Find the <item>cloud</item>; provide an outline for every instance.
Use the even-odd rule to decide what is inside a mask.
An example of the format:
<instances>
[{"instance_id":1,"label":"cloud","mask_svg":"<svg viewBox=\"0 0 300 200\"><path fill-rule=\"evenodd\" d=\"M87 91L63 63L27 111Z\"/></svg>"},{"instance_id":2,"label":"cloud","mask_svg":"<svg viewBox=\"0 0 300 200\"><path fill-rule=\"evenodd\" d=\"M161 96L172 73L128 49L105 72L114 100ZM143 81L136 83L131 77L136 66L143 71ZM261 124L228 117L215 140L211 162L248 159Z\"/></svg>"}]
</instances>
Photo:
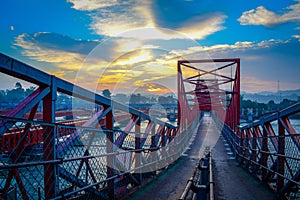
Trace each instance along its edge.
<instances>
[{"instance_id":1,"label":"cloud","mask_svg":"<svg viewBox=\"0 0 300 200\"><path fill-rule=\"evenodd\" d=\"M101 7L97 6L102 4L95 0L90 0L95 7L90 6L87 10L92 12L88 13L92 20L92 24L91 22L90 27L96 34L112 37L116 37L125 32L135 29L150 27L154 27L153 21L152 14L150 10L150 2L146 1L139 1L135 0L127 1L116 1L112 3L107 3L110 5ZM84 8L88 5L83 5L79 9ZM72 7L76 9L79 7ZM74 2L73 0L69 2ZM88 4L88 2L85 3Z\"/></svg>"},{"instance_id":2,"label":"cloud","mask_svg":"<svg viewBox=\"0 0 300 200\"><path fill-rule=\"evenodd\" d=\"M89 28L97 34L109 37L114 37L135 38L140 40L151 39L161 39L165 40L186 38L188 37L192 39L202 39L210 35L225 28L222 25L226 17L224 14L218 13L211 13L208 15L197 16L186 21L182 21L170 30L158 28L154 18L153 2L149 1L140 1L136 0L124 1L103 1L91 0L87 1L67 0L73 4L72 8L83 11L87 11L92 20Z\"/></svg>"},{"instance_id":3,"label":"cloud","mask_svg":"<svg viewBox=\"0 0 300 200\"><path fill-rule=\"evenodd\" d=\"M289 6L282 10L278 13L268 10L263 6L260 6L255 9L252 9L248 11L243 12L241 17L237 20L239 21L241 25L261 25L269 27L287 22L300 21L300 1L298 0L297 4L296 4ZM284 14L279 14L282 13Z\"/></svg>"},{"instance_id":4,"label":"cloud","mask_svg":"<svg viewBox=\"0 0 300 200\"><path fill-rule=\"evenodd\" d=\"M153 55L151 52L151 51L144 49L146 50L141 49L143 50L139 50L135 51L125 54L112 63L112 65L118 65L129 66L146 62L152 60L154 56Z\"/></svg>"},{"instance_id":5,"label":"cloud","mask_svg":"<svg viewBox=\"0 0 300 200\"><path fill-rule=\"evenodd\" d=\"M298 39L299 43L300 41L300 35L294 35L291 37Z\"/></svg>"},{"instance_id":6,"label":"cloud","mask_svg":"<svg viewBox=\"0 0 300 200\"><path fill-rule=\"evenodd\" d=\"M98 1L92 0L68 0L66 1L73 4L72 7L73 8L77 10L90 11L98 9L103 8L109 7L117 5L124 4L124 1L120 0L96 0Z\"/></svg>"},{"instance_id":7,"label":"cloud","mask_svg":"<svg viewBox=\"0 0 300 200\"><path fill-rule=\"evenodd\" d=\"M89 42L87 41L75 40L68 37L57 34L49 33L43 33L39 33L31 34L22 34L16 37L15 40L14 46L22 48L22 54L34 60L42 62L52 63L59 67L63 69L74 70L79 69L87 53L91 51L94 46L99 43L93 41Z\"/></svg>"},{"instance_id":8,"label":"cloud","mask_svg":"<svg viewBox=\"0 0 300 200\"><path fill-rule=\"evenodd\" d=\"M77 40L57 34L51 33L37 33L33 34L21 34L15 38L14 46L21 49L22 54L33 60L40 62L44 65L48 63L56 67L56 69L52 68L46 69L46 71L79 85L91 89L102 87L114 88L116 84L124 88L130 88L133 86L137 86L136 81L140 80L145 83L154 80L168 76L170 69L162 68L158 70L163 64L154 61L160 57L160 53L154 52L161 47L157 45L143 42L127 38L117 38L102 42ZM69 77L71 71L73 77ZM173 66L176 67L176 62ZM155 64L150 65L149 63ZM176 71L174 67L174 72Z\"/></svg>"},{"instance_id":9,"label":"cloud","mask_svg":"<svg viewBox=\"0 0 300 200\"><path fill-rule=\"evenodd\" d=\"M142 92L146 91L152 93L160 94L165 93L170 93L174 91L170 88L169 88L162 84L152 83L145 83L147 84L143 84L137 89L140 90Z\"/></svg>"},{"instance_id":10,"label":"cloud","mask_svg":"<svg viewBox=\"0 0 300 200\"><path fill-rule=\"evenodd\" d=\"M220 44L209 46L194 46L187 49L183 49L175 50L171 51L169 55L168 56L170 57L178 55L190 55L197 54L202 52L206 52L209 55L214 55L217 53L227 52L232 51L241 51L259 49L265 48L269 48L276 45L285 44L289 42L289 40L279 40L269 39L271 40L266 40L255 43L256 42L244 41L239 41L233 44Z\"/></svg>"},{"instance_id":11,"label":"cloud","mask_svg":"<svg viewBox=\"0 0 300 200\"><path fill-rule=\"evenodd\" d=\"M183 27L176 29L177 31L181 32L191 39L203 39L209 35L224 29L226 27L222 26L222 25L227 17L223 14L219 13L212 13L212 14L205 16L199 16L192 19L184 23Z\"/></svg>"}]
</instances>

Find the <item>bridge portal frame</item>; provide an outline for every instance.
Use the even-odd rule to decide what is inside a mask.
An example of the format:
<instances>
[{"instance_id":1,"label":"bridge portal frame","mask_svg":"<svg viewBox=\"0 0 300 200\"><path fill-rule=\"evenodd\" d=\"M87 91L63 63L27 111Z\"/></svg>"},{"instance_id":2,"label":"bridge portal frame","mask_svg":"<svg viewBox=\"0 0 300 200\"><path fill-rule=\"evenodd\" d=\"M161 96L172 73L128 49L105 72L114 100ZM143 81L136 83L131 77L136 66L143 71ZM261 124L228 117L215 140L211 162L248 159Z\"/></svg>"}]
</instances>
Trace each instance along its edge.
<instances>
[{"instance_id":1,"label":"bridge portal frame","mask_svg":"<svg viewBox=\"0 0 300 200\"><path fill-rule=\"evenodd\" d=\"M196 95L198 100L199 106L199 110L204 111L214 111L216 115L218 115L220 119L223 119L222 114L223 116L225 111L225 123L229 126L236 132L239 134L238 127L240 123L240 58L229 58L227 59L213 59L191 60L179 60L177 64L178 76L178 97L179 101L178 108L178 124L182 123L182 120L179 118L187 112L183 108L190 107L184 103L189 101L185 98L187 94L192 94ZM219 65L218 67L216 64L216 68L208 70L199 68L194 64L214 64L214 63ZM231 67L235 67L235 73L230 76L221 74L223 73L221 72ZM195 85L195 91L185 91L184 83ZM187 68L194 71L194 73L187 76L188 77L183 78L183 72L185 68ZM229 90L225 90L220 88L221 85L229 84L230 83L232 84L232 88ZM228 105L224 105L224 102L229 100L219 95L224 95L224 94L232 96L230 97ZM206 75L212 75L216 77L213 79L203 79L201 78ZM204 88L208 91L200 90Z\"/></svg>"}]
</instances>

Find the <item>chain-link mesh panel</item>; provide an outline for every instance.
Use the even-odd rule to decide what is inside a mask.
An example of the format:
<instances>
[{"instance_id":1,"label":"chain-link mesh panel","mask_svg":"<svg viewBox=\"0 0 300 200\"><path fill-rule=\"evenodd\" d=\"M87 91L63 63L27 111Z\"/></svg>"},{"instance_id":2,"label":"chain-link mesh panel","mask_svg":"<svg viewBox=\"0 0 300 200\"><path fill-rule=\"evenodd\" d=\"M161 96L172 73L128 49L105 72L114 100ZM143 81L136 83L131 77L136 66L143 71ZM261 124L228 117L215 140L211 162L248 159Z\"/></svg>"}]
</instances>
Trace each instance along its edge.
<instances>
[{"instance_id":1,"label":"chain-link mesh panel","mask_svg":"<svg viewBox=\"0 0 300 200\"><path fill-rule=\"evenodd\" d=\"M60 158L64 160L63 164L59 165L59 191L70 192L95 183L95 186L90 188L86 191L77 193L76 195L83 195L86 197L89 195L97 196L100 190L104 188L105 184L107 163L106 158L107 155L106 150L106 135L104 130L82 127L71 127L59 125L58 129L60 131L58 135L65 135L58 138L57 151ZM69 135L64 133L72 133Z\"/></svg>"},{"instance_id":2,"label":"chain-link mesh panel","mask_svg":"<svg viewBox=\"0 0 300 200\"><path fill-rule=\"evenodd\" d=\"M2 198L6 198L10 196L14 196L19 199L44 199L51 196L56 199L63 198L94 199L101 198L108 199L108 181L113 179L115 190L115 197L121 196L133 187L139 185L141 180L152 172L161 169L173 162L182 154L189 143L192 133L195 128L196 122L190 125L190 130L184 131L176 137L169 135L177 130L168 129L162 125L151 126L146 133L124 132L120 130L110 132L100 128L77 127L59 124L50 124L41 122L33 121L11 119L4 117L0 118L2 136L0 136L1 148L0 194ZM107 146L109 142L116 141L119 136L125 136L122 145L112 144L113 149L108 151ZM113 134L113 141L108 141L107 134ZM113 173L107 176L108 168L113 168ZM108 156L111 160L109 167L108 165ZM145 127L141 130L146 131Z\"/></svg>"},{"instance_id":3,"label":"chain-link mesh panel","mask_svg":"<svg viewBox=\"0 0 300 200\"><path fill-rule=\"evenodd\" d=\"M43 141L47 135L54 135L55 126L48 124L41 124L40 122L12 119L10 118L0 117L1 131L2 134L0 138L1 144L1 154L0 165L1 169L0 174L0 190L3 198L10 198L15 197L19 199L25 198L34 199L43 199L45 195L44 192L44 181L45 175L44 170L44 165L43 161L45 157L45 150L47 150L47 145L44 144Z\"/></svg>"}]
</instances>

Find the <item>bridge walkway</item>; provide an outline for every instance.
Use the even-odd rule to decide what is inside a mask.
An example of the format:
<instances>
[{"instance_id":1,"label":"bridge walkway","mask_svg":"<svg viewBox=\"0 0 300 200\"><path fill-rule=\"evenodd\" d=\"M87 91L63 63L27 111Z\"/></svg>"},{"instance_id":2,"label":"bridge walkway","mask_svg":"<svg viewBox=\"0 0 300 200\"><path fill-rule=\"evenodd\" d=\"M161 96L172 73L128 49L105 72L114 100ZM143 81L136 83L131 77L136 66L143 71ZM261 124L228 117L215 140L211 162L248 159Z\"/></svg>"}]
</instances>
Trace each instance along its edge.
<instances>
[{"instance_id":1,"label":"bridge walkway","mask_svg":"<svg viewBox=\"0 0 300 200\"><path fill-rule=\"evenodd\" d=\"M269 190L241 168L238 165L236 161L232 159L230 155L227 155L223 140L219 136L219 132L210 116L204 116L198 128L195 138L190 147L174 165L160 175L152 182L142 187L138 191L131 195L128 199L133 200L154 199L168 199L170 200L179 199L186 185L187 181L191 176L195 166L202 155L207 143L213 146L212 152L214 165L215 197L215 199L226 200L236 199L251 200L258 199L267 200L276 199L276 196ZM216 145L214 146L215 141L217 141Z\"/></svg>"},{"instance_id":2,"label":"bridge walkway","mask_svg":"<svg viewBox=\"0 0 300 200\"><path fill-rule=\"evenodd\" d=\"M220 200L258 200L256 199L265 200L272 200L279 199L268 187L264 185L241 167L231 154L232 153L229 149L225 140L221 136L212 151L214 169L215 195L215 199Z\"/></svg>"}]
</instances>

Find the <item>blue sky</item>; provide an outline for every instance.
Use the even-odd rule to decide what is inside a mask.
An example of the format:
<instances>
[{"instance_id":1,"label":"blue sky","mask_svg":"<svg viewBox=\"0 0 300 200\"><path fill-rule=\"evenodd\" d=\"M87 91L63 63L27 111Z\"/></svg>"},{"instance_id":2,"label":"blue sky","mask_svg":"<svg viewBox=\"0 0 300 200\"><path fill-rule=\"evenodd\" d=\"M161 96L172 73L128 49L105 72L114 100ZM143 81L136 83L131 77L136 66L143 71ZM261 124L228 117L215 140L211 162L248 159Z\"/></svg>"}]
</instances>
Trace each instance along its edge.
<instances>
[{"instance_id":1,"label":"blue sky","mask_svg":"<svg viewBox=\"0 0 300 200\"><path fill-rule=\"evenodd\" d=\"M285 90L300 89L300 42L300 1L268 1L254 0L249 1L231 0L172 0L141 1L135 0L43 0L11 0L1 2L0 13L0 52L23 61L37 68L93 90L101 90L108 87L113 93L128 92L144 89L150 92L167 92L166 88L173 90L176 83L176 62L178 58L192 59L225 58L237 57L241 58L242 90L249 92L270 91L277 91L277 81L280 80L280 89ZM2 81L0 88L13 87L12 81ZM8 80L7 76L0 74L2 78Z\"/></svg>"}]
</instances>

